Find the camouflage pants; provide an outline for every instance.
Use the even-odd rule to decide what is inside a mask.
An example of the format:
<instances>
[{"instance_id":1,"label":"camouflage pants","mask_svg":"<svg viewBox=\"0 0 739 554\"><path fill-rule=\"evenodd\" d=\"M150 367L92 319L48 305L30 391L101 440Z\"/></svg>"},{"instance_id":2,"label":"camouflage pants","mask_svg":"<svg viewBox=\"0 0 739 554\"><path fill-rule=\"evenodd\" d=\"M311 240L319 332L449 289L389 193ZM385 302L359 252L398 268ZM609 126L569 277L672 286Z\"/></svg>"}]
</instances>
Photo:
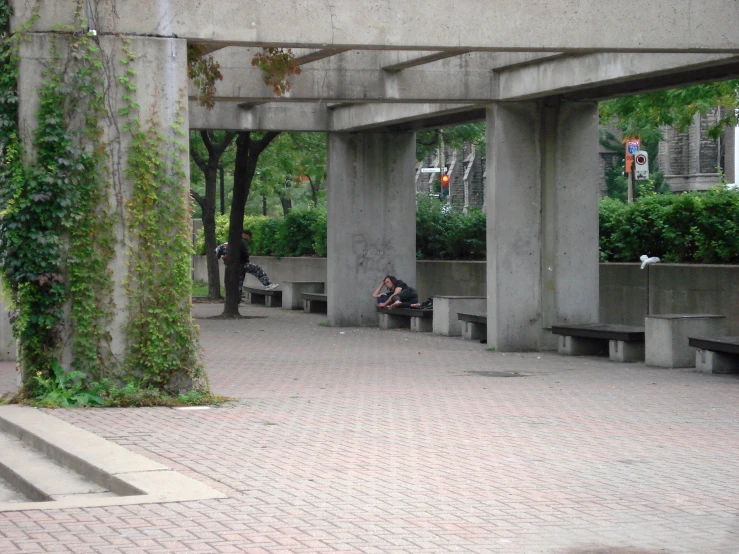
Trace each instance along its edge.
<instances>
[{"instance_id":1,"label":"camouflage pants","mask_svg":"<svg viewBox=\"0 0 739 554\"><path fill-rule=\"evenodd\" d=\"M248 263L244 264L240 267L239 294L242 295L243 284L247 273L255 276L260 282L264 286L268 286L270 282L267 275L259 265Z\"/></svg>"}]
</instances>

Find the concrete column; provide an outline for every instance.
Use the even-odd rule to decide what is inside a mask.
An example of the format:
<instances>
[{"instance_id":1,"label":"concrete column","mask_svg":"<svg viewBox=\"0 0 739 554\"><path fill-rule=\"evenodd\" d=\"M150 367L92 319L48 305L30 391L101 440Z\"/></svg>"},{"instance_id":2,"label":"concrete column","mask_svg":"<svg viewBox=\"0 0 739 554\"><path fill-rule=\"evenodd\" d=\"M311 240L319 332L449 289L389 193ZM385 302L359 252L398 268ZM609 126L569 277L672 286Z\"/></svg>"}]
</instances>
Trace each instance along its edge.
<instances>
[{"instance_id":1,"label":"concrete column","mask_svg":"<svg viewBox=\"0 0 739 554\"><path fill-rule=\"evenodd\" d=\"M411 286L416 287L414 170L415 166L415 133L354 133L350 134L330 133L328 137L328 226L327 295L329 324L333 326L375 326L378 322L374 299L370 296L386 274L394 275Z\"/></svg>"},{"instance_id":2,"label":"concrete column","mask_svg":"<svg viewBox=\"0 0 739 554\"><path fill-rule=\"evenodd\" d=\"M488 343L496 349L506 351L556 349L556 340L547 329L556 323L582 324L598 322L598 148L597 105L593 103L571 103L548 105L531 102L495 104L488 108L487 125L488 166L486 187L487 239Z\"/></svg>"},{"instance_id":3,"label":"concrete column","mask_svg":"<svg viewBox=\"0 0 739 554\"><path fill-rule=\"evenodd\" d=\"M125 329L129 316L129 295L124 287L128 274L129 251L133 245L133 255L140 246L134 243L127 219L127 205L132 196L133 184L126 174L132 132L124 130L127 118L118 112L124 106L122 95L131 94L140 107L137 113L131 113L132 119L137 117L143 130L154 124L165 140L161 150L166 154L168 167L178 165L184 176L181 182L182 202L189 202L189 159L187 134L188 108L186 93L187 89L187 40L146 37L123 37L105 36L99 38L98 43L103 54L108 117L101 120L104 142L109 155L108 167L112 186L110 193L110 206L115 215L114 233L116 241L114 258L110 265L113 282L113 319L109 327L111 354L121 361L126 349ZM42 73L49 60L53 34L39 33L29 35L29 41L22 43L19 85L19 116L21 133L29 158L33 156L32 135L37 125L38 93L44 78ZM119 81L118 76L125 76L127 70L133 70L136 74L128 77L137 89L133 94ZM136 59L123 66L123 38L128 40L128 50L136 55ZM190 221L183 220L181 229L173 229L173 233L191 235ZM178 118L183 122L182 136L172 128ZM182 298L181 309L189 311L189 298ZM64 38L57 38L57 50L64 50ZM63 357L65 363L70 361L68 347ZM64 332L69 332L71 325L67 321L63 325Z\"/></svg>"}]
</instances>

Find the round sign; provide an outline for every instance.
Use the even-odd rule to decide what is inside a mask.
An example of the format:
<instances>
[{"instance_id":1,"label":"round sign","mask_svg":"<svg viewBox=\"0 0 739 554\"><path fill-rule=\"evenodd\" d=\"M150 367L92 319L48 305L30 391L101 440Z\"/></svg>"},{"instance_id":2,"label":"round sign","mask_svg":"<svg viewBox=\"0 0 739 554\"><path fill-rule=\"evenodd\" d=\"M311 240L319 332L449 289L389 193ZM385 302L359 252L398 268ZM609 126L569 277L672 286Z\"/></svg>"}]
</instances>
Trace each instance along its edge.
<instances>
[{"instance_id":1,"label":"round sign","mask_svg":"<svg viewBox=\"0 0 739 554\"><path fill-rule=\"evenodd\" d=\"M643 154L638 154L635 158L635 163L638 165L646 165L647 161L647 157Z\"/></svg>"}]
</instances>

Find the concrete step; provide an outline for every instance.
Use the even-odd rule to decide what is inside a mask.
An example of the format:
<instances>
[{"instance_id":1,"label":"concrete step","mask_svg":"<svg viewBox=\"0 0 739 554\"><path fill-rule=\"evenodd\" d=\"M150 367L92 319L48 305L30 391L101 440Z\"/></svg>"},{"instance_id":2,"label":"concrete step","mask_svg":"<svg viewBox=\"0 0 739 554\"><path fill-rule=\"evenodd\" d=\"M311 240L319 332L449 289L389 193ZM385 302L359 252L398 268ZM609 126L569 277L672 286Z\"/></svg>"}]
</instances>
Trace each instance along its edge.
<instances>
[{"instance_id":1,"label":"concrete step","mask_svg":"<svg viewBox=\"0 0 739 554\"><path fill-rule=\"evenodd\" d=\"M57 463L14 436L0 431L0 478L4 479L11 487L26 496L28 500L37 501L57 500L78 495L91 495L96 498L116 495L103 487L87 480L79 474Z\"/></svg>"},{"instance_id":2,"label":"concrete step","mask_svg":"<svg viewBox=\"0 0 739 554\"><path fill-rule=\"evenodd\" d=\"M4 480L0 478L0 506L4 503L15 503L28 502L28 498L24 495L12 487Z\"/></svg>"}]
</instances>

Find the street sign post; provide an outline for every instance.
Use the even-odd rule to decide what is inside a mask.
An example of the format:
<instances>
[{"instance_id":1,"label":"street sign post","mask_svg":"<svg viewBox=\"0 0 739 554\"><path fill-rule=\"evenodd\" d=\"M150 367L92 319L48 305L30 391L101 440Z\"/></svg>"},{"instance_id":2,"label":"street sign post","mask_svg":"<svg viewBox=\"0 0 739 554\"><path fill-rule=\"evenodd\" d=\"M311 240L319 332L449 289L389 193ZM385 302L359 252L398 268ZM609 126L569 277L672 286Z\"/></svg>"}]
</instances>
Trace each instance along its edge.
<instances>
[{"instance_id":1,"label":"street sign post","mask_svg":"<svg viewBox=\"0 0 739 554\"><path fill-rule=\"evenodd\" d=\"M634 168L633 170L634 162L634 155L641 150L641 142L640 137L627 137L625 140L625 172L628 178L627 199L627 203L632 203L634 198Z\"/></svg>"},{"instance_id":2,"label":"street sign post","mask_svg":"<svg viewBox=\"0 0 739 554\"><path fill-rule=\"evenodd\" d=\"M634 153L634 174L636 180L649 180L649 167L648 152L640 150Z\"/></svg>"},{"instance_id":3,"label":"street sign post","mask_svg":"<svg viewBox=\"0 0 739 554\"><path fill-rule=\"evenodd\" d=\"M625 173L631 173L633 170L634 155L636 152L641 150L641 142L639 137L634 138L630 138L626 140L625 163Z\"/></svg>"}]
</instances>

